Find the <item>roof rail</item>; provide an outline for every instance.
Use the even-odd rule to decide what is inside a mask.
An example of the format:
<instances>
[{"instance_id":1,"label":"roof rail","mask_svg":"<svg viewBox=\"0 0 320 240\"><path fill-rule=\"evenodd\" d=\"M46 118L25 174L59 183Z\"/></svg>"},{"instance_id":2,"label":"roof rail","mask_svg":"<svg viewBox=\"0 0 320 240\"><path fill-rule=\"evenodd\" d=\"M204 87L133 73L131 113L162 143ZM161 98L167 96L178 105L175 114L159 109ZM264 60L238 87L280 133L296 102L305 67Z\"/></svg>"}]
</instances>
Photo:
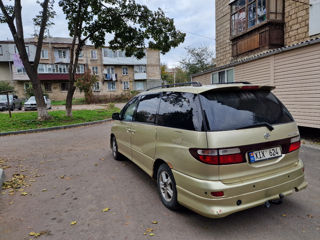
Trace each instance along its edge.
<instances>
[{"instance_id":1,"label":"roof rail","mask_svg":"<svg viewBox=\"0 0 320 240\"><path fill-rule=\"evenodd\" d=\"M240 84L238 83L247 84L252 84L250 82L246 81L241 81L239 82L233 82L219 83L213 83L216 84Z\"/></svg>"},{"instance_id":2,"label":"roof rail","mask_svg":"<svg viewBox=\"0 0 320 240\"><path fill-rule=\"evenodd\" d=\"M187 86L191 85L192 86L199 87L203 85L199 82L184 82L186 83L182 83L168 84L162 85L150 88L145 91L148 91L154 89L163 88L167 88L179 86Z\"/></svg>"}]
</instances>

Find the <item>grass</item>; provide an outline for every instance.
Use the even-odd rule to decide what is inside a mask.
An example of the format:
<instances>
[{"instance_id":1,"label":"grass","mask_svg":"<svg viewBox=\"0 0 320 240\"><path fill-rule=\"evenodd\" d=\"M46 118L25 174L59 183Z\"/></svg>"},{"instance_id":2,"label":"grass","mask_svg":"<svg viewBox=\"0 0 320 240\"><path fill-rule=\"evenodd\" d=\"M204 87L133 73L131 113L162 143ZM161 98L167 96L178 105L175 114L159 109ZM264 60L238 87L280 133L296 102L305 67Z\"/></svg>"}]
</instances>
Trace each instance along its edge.
<instances>
[{"instance_id":1,"label":"grass","mask_svg":"<svg viewBox=\"0 0 320 240\"><path fill-rule=\"evenodd\" d=\"M83 98L79 98L77 99L73 99L72 101L73 105L81 105L86 104L85 101L85 99ZM51 104L54 106L59 105L66 105L66 101L64 100L58 101L52 100Z\"/></svg>"},{"instance_id":2,"label":"grass","mask_svg":"<svg viewBox=\"0 0 320 240\"><path fill-rule=\"evenodd\" d=\"M87 110L73 110L73 117L69 118L65 116L65 111L52 111L49 113L52 117L52 120L42 121L37 120L37 112L12 113L12 118L9 118L8 114L0 114L0 132L6 132L24 130L50 127L66 125L89 122L106 119L111 117L113 112L117 112L120 110L117 108L109 108L111 109Z\"/></svg>"}]
</instances>

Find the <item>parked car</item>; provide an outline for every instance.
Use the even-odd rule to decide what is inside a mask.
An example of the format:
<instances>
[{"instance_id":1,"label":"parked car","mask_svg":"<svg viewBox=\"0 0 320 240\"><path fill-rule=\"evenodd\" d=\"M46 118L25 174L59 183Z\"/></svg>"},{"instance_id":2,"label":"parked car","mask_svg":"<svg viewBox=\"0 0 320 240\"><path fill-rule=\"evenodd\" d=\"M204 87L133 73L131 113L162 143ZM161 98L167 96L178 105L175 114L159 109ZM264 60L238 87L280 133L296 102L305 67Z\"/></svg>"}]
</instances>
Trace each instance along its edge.
<instances>
[{"instance_id":1,"label":"parked car","mask_svg":"<svg viewBox=\"0 0 320 240\"><path fill-rule=\"evenodd\" d=\"M307 183L304 179L304 164L299 158L300 138L297 125L288 110L270 91L274 88L270 86L258 86L250 84L234 83L236 84L221 84L206 86L191 86L156 89L144 92L135 97L127 103L120 113L115 113L112 117L114 121L111 130L110 143L114 159L119 160L123 155L131 160L157 181L157 186L161 201L168 209L178 209L180 204L204 216L213 218L226 216L233 213L260 205L279 200L288 195L307 187Z\"/></svg>"},{"instance_id":2,"label":"parked car","mask_svg":"<svg viewBox=\"0 0 320 240\"><path fill-rule=\"evenodd\" d=\"M22 108L22 100L17 97L19 96L9 94L8 96L9 98L9 106L12 111L15 109L17 109L21 110ZM10 109L8 108L7 95L0 95L0 109L1 111L6 110Z\"/></svg>"},{"instance_id":3,"label":"parked car","mask_svg":"<svg viewBox=\"0 0 320 240\"><path fill-rule=\"evenodd\" d=\"M37 110L37 105L36 100L34 96L31 96L24 104L24 109L25 111L32 110ZM47 109L51 109L52 108L51 104L51 100L48 97L44 96L45 103L47 107Z\"/></svg>"}]
</instances>

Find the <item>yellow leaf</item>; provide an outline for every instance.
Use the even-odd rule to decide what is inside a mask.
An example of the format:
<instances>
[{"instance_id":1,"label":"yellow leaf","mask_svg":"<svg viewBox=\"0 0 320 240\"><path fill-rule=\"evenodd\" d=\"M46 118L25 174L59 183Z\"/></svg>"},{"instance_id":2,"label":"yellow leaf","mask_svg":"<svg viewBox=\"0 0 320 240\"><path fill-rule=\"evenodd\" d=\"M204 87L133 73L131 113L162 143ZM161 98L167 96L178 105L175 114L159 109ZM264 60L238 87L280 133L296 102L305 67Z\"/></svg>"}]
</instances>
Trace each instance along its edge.
<instances>
[{"instance_id":1,"label":"yellow leaf","mask_svg":"<svg viewBox=\"0 0 320 240\"><path fill-rule=\"evenodd\" d=\"M101 211L103 212L107 212L111 209L110 208L106 208Z\"/></svg>"},{"instance_id":2,"label":"yellow leaf","mask_svg":"<svg viewBox=\"0 0 320 240\"><path fill-rule=\"evenodd\" d=\"M77 224L77 221L72 221L70 224L70 225L74 225Z\"/></svg>"},{"instance_id":3,"label":"yellow leaf","mask_svg":"<svg viewBox=\"0 0 320 240\"><path fill-rule=\"evenodd\" d=\"M154 233L150 233L149 236L154 236L155 234Z\"/></svg>"},{"instance_id":4,"label":"yellow leaf","mask_svg":"<svg viewBox=\"0 0 320 240\"><path fill-rule=\"evenodd\" d=\"M42 193L43 192L47 191L47 189L42 189Z\"/></svg>"},{"instance_id":5,"label":"yellow leaf","mask_svg":"<svg viewBox=\"0 0 320 240\"><path fill-rule=\"evenodd\" d=\"M30 236L39 237L41 234L42 233L30 232L29 234Z\"/></svg>"},{"instance_id":6,"label":"yellow leaf","mask_svg":"<svg viewBox=\"0 0 320 240\"><path fill-rule=\"evenodd\" d=\"M145 233L144 231L144 235L147 235L146 231Z\"/></svg>"},{"instance_id":7,"label":"yellow leaf","mask_svg":"<svg viewBox=\"0 0 320 240\"><path fill-rule=\"evenodd\" d=\"M288 216L286 214L282 214L283 218L284 217Z\"/></svg>"},{"instance_id":8,"label":"yellow leaf","mask_svg":"<svg viewBox=\"0 0 320 240\"><path fill-rule=\"evenodd\" d=\"M158 222L156 221L152 221L152 224L158 224Z\"/></svg>"},{"instance_id":9,"label":"yellow leaf","mask_svg":"<svg viewBox=\"0 0 320 240\"><path fill-rule=\"evenodd\" d=\"M152 228L148 228L147 227L146 232L150 232L149 233L153 231L153 229Z\"/></svg>"},{"instance_id":10,"label":"yellow leaf","mask_svg":"<svg viewBox=\"0 0 320 240\"><path fill-rule=\"evenodd\" d=\"M62 179L64 179L65 176L63 175L59 177Z\"/></svg>"},{"instance_id":11,"label":"yellow leaf","mask_svg":"<svg viewBox=\"0 0 320 240\"><path fill-rule=\"evenodd\" d=\"M28 193L26 192L22 192L21 195L24 196L28 195Z\"/></svg>"}]
</instances>

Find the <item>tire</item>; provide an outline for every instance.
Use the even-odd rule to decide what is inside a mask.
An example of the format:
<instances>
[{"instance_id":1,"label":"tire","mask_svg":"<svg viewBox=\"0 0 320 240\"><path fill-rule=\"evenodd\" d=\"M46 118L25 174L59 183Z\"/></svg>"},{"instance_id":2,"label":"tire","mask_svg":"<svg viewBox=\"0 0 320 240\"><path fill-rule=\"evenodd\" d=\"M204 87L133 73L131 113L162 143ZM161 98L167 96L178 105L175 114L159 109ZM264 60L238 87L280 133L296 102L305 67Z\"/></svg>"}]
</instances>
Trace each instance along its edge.
<instances>
[{"instance_id":1,"label":"tire","mask_svg":"<svg viewBox=\"0 0 320 240\"><path fill-rule=\"evenodd\" d=\"M121 160L121 156L119 152L118 151L118 147L117 142L115 137L113 136L111 139L111 147L112 153L114 160L120 161Z\"/></svg>"},{"instance_id":2,"label":"tire","mask_svg":"<svg viewBox=\"0 0 320 240\"><path fill-rule=\"evenodd\" d=\"M15 109L15 104L13 104L11 108L11 111L14 111Z\"/></svg>"},{"instance_id":3,"label":"tire","mask_svg":"<svg viewBox=\"0 0 320 240\"><path fill-rule=\"evenodd\" d=\"M167 164L161 164L157 172L157 186L161 201L168 209L172 210L176 210L180 208L180 206L177 200L177 193L175 180L171 170Z\"/></svg>"}]
</instances>

